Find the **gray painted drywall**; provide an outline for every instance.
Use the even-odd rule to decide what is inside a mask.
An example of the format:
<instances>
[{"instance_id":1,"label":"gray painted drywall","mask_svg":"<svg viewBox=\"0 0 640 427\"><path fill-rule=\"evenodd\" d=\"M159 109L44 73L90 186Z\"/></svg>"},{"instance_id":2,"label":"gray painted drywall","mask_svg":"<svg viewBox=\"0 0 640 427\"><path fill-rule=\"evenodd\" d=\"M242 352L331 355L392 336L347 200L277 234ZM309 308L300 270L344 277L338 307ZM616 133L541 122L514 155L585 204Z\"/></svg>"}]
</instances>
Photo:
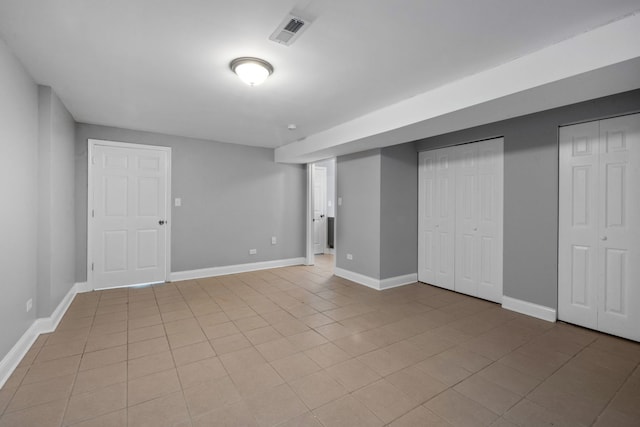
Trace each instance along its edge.
<instances>
[{"instance_id":1,"label":"gray painted drywall","mask_svg":"<svg viewBox=\"0 0 640 427\"><path fill-rule=\"evenodd\" d=\"M38 281L36 307L37 317L49 317L74 284L75 276L75 218L74 214L75 176L74 171L75 123L73 118L50 87L38 86L39 101L38 116L39 124L38 177Z\"/></svg>"},{"instance_id":2,"label":"gray painted drywall","mask_svg":"<svg viewBox=\"0 0 640 427\"><path fill-rule=\"evenodd\" d=\"M418 231L417 226L418 192L417 188L418 182L417 172L418 156L414 144L409 143L381 149L381 200L380 209L381 213L380 236L380 279L383 279L417 273L417 243Z\"/></svg>"},{"instance_id":3,"label":"gray painted drywall","mask_svg":"<svg viewBox=\"0 0 640 427\"><path fill-rule=\"evenodd\" d=\"M416 144L418 151L448 146L500 136L504 136L505 157L504 166L504 294L510 297L553 308L557 308L558 170L558 126L640 111L640 90L628 92L472 128L422 140Z\"/></svg>"},{"instance_id":4,"label":"gray painted drywall","mask_svg":"<svg viewBox=\"0 0 640 427\"><path fill-rule=\"evenodd\" d=\"M38 178L38 93L37 86L19 62L10 51L4 41L0 39L0 85L2 92L0 99L0 195L2 202L0 213L0 270L2 274L0 285L0 359L4 357L33 322L35 318L35 309L27 313L24 306L28 299L36 297L37 270Z\"/></svg>"},{"instance_id":5,"label":"gray painted drywall","mask_svg":"<svg viewBox=\"0 0 640 427\"><path fill-rule=\"evenodd\" d=\"M87 211L87 139L97 139L172 147L172 198L182 198L182 207L172 207L171 271L176 272L305 256L306 173L304 165L275 164L272 149L245 146L87 124L76 124L76 281L86 281ZM271 245L271 236L277 236L278 245ZM248 255L252 247L259 252L255 255Z\"/></svg>"},{"instance_id":6,"label":"gray painted drywall","mask_svg":"<svg viewBox=\"0 0 640 427\"><path fill-rule=\"evenodd\" d=\"M336 228L336 266L340 268L376 279L380 279L380 202L381 154L379 149L340 157L337 160L337 197L342 199L342 205L337 205ZM353 260L347 260L346 254L353 254Z\"/></svg>"}]
</instances>

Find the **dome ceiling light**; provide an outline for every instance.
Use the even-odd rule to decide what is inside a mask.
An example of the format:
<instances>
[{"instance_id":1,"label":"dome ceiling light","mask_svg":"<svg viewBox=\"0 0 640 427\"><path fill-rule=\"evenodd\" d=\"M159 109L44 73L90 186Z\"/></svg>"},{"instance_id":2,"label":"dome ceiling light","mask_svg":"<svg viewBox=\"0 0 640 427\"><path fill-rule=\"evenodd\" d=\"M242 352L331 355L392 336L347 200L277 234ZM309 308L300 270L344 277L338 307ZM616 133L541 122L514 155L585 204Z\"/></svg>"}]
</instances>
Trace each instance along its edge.
<instances>
[{"instance_id":1,"label":"dome ceiling light","mask_svg":"<svg viewBox=\"0 0 640 427\"><path fill-rule=\"evenodd\" d=\"M266 61L258 58L248 57L235 58L230 64L230 67L233 72L237 74L242 81L251 86L256 86L262 83L272 74L274 70L272 65Z\"/></svg>"}]
</instances>

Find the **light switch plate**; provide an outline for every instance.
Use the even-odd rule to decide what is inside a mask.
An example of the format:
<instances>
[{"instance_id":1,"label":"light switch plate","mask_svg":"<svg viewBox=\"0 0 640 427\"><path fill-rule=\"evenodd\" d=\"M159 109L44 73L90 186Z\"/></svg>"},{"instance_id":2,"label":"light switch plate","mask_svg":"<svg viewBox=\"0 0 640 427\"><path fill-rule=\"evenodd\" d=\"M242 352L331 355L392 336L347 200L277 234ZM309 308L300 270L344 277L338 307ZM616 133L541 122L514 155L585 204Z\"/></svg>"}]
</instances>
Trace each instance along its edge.
<instances>
[{"instance_id":1,"label":"light switch plate","mask_svg":"<svg viewBox=\"0 0 640 427\"><path fill-rule=\"evenodd\" d=\"M175 205L176 207L180 207L181 205L181 198L175 198Z\"/></svg>"}]
</instances>

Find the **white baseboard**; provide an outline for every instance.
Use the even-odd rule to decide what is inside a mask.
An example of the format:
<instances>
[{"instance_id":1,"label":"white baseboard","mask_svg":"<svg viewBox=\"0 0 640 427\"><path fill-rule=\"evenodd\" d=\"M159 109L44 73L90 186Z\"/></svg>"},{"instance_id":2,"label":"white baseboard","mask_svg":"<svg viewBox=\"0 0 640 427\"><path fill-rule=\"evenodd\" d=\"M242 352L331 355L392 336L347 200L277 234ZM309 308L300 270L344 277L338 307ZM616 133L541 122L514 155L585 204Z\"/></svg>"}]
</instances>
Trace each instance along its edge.
<instances>
[{"instance_id":1,"label":"white baseboard","mask_svg":"<svg viewBox=\"0 0 640 427\"><path fill-rule=\"evenodd\" d=\"M170 275L170 281L176 281L193 279L241 273L261 270L273 268L285 267L305 264L305 257L300 257L298 258L294 258L270 261L234 265L208 268L195 270L176 272L172 272Z\"/></svg>"},{"instance_id":2,"label":"white baseboard","mask_svg":"<svg viewBox=\"0 0 640 427\"><path fill-rule=\"evenodd\" d=\"M557 314L555 309L525 301L505 296L502 296L502 307L509 310L551 322L555 322L557 318Z\"/></svg>"},{"instance_id":3,"label":"white baseboard","mask_svg":"<svg viewBox=\"0 0 640 427\"><path fill-rule=\"evenodd\" d=\"M368 287L378 290L383 290L401 286L413 283L417 281L417 273L407 274L409 275L398 276L381 280L340 268L335 267L334 272L335 275Z\"/></svg>"},{"instance_id":4,"label":"white baseboard","mask_svg":"<svg viewBox=\"0 0 640 427\"><path fill-rule=\"evenodd\" d=\"M61 301L50 317L35 319L31 325L7 354L0 362L0 388L4 385L15 369L29 350L40 334L53 332L56 328L72 302L76 294L89 290L86 282L82 283L75 283Z\"/></svg>"},{"instance_id":5,"label":"white baseboard","mask_svg":"<svg viewBox=\"0 0 640 427\"><path fill-rule=\"evenodd\" d=\"M380 286L379 284L381 290L393 288L410 284L417 282L417 273L410 274L404 275L380 280Z\"/></svg>"}]
</instances>

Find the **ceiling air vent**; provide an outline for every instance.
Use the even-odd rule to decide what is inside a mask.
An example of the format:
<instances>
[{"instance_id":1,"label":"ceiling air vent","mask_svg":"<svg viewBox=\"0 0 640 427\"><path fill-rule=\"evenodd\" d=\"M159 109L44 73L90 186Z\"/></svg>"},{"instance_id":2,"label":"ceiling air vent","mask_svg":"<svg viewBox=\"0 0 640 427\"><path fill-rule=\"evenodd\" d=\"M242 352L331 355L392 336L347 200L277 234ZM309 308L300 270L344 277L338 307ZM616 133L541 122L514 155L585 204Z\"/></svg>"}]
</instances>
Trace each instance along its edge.
<instances>
[{"instance_id":1,"label":"ceiling air vent","mask_svg":"<svg viewBox=\"0 0 640 427\"><path fill-rule=\"evenodd\" d=\"M287 46L291 45L310 24L310 22L299 17L291 15L288 15L281 23L268 39Z\"/></svg>"}]
</instances>

